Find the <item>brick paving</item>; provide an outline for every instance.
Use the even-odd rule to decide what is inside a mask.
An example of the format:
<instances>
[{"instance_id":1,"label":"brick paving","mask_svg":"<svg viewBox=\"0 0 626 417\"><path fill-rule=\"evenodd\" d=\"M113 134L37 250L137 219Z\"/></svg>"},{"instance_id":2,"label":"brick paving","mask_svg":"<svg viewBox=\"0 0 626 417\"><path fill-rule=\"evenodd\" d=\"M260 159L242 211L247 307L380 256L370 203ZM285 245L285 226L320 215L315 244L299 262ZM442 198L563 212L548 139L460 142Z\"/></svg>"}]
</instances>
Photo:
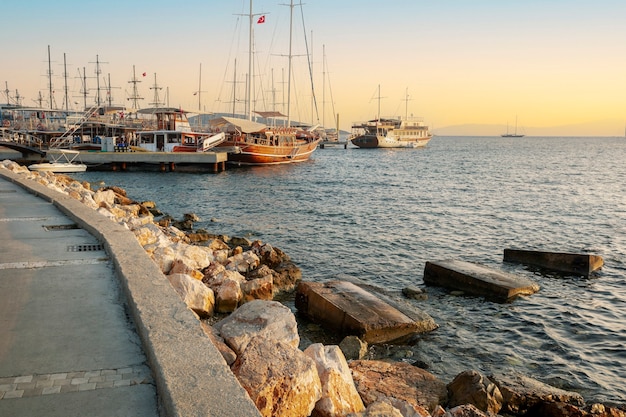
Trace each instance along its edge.
<instances>
[{"instance_id":1,"label":"brick paving","mask_svg":"<svg viewBox=\"0 0 626 417\"><path fill-rule=\"evenodd\" d=\"M0 378L0 400L16 398L34 397L38 396L112 388L124 387L142 384L153 384L150 369L145 366L138 366L115 369L106 369L90 371L60 373L22 376L6 378Z\"/></svg>"}]
</instances>

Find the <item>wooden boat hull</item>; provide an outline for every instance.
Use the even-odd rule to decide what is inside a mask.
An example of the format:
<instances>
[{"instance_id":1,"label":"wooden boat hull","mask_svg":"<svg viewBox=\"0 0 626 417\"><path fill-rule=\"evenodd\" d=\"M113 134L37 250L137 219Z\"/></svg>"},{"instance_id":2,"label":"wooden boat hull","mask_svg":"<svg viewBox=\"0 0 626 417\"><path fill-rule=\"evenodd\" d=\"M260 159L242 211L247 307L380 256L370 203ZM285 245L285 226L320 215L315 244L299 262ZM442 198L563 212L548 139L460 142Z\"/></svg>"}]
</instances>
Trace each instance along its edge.
<instances>
[{"instance_id":1,"label":"wooden boat hull","mask_svg":"<svg viewBox=\"0 0 626 417\"><path fill-rule=\"evenodd\" d=\"M253 144L237 141L226 141L221 146L225 146L238 147L241 151L237 153L230 153L228 156L228 163L236 165L271 165L301 162L308 160L317 147L320 139L311 141L302 141L293 145L285 146L275 145Z\"/></svg>"}]
</instances>

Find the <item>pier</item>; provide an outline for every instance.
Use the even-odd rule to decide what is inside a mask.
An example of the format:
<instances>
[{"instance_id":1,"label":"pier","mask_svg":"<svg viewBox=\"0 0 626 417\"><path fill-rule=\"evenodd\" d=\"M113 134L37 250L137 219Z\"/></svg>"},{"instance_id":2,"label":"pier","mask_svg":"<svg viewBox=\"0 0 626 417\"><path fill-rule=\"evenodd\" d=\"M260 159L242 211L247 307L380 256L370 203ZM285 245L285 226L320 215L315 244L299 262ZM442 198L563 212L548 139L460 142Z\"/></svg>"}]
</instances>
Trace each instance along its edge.
<instances>
[{"instance_id":1,"label":"pier","mask_svg":"<svg viewBox=\"0 0 626 417\"><path fill-rule=\"evenodd\" d=\"M145 169L158 170L163 172L184 171L205 171L217 173L225 170L228 157L228 152L137 152L133 151L129 152L97 152L81 151L78 159L87 165L89 170L106 170L121 171Z\"/></svg>"}]
</instances>

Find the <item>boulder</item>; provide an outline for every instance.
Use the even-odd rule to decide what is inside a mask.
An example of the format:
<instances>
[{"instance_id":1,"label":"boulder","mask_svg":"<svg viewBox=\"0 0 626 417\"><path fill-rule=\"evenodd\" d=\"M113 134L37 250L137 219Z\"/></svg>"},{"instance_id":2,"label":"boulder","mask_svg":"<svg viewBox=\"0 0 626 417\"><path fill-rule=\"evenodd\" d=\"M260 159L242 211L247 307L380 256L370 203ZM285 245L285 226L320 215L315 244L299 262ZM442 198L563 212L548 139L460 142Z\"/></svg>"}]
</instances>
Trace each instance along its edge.
<instances>
[{"instance_id":1,"label":"boulder","mask_svg":"<svg viewBox=\"0 0 626 417\"><path fill-rule=\"evenodd\" d=\"M424 408L431 412L441 403L445 403L446 397L446 385L432 374L424 370L403 362L390 363L381 361L365 360L356 360L349 363L353 378L358 391L366 406L374 402L388 398L394 398L406 401L417 410Z\"/></svg>"},{"instance_id":2,"label":"boulder","mask_svg":"<svg viewBox=\"0 0 626 417\"><path fill-rule=\"evenodd\" d=\"M237 357L236 353L231 349L226 344L223 339L216 333L212 326L204 321L200 321L201 327L205 334L208 336L212 343L219 351L229 367L234 363Z\"/></svg>"},{"instance_id":3,"label":"boulder","mask_svg":"<svg viewBox=\"0 0 626 417\"><path fill-rule=\"evenodd\" d=\"M198 280L186 274L173 274L166 277L188 307L201 317L208 317L212 316L214 312L215 302L213 291Z\"/></svg>"},{"instance_id":4,"label":"boulder","mask_svg":"<svg viewBox=\"0 0 626 417\"><path fill-rule=\"evenodd\" d=\"M338 346L334 345L325 346L320 343L316 343L311 345L304 350L304 354L311 358L315 363L322 388L322 398L315 404L315 417L327 417L344 416L350 413L359 412L364 410L364 405L355 387L351 372L346 360Z\"/></svg>"},{"instance_id":5,"label":"boulder","mask_svg":"<svg viewBox=\"0 0 626 417\"><path fill-rule=\"evenodd\" d=\"M449 399L448 406L453 407L466 404L472 404L482 411L487 411L497 415L502 407L503 399L498 387L487 378L475 370L468 370L457 375L453 381L447 385L448 395Z\"/></svg>"},{"instance_id":6,"label":"boulder","mask_svg":"<svg viewBox=\"0 0 626 417\"><path fill-rule=\"evenodd\" d=\"M231 279L225 279L222 283L215 291L216 305L216 311L219 313L230 313L236 310L243 297L239 282Z\"/></svg>"},{"instance_id":7,"label":"boulder","mask_svg":"<svg viewBox=\"0 0 626 417\"><path fill-rule=\"evenodd\" d=\"M260 336L249 341L244 350L237 358L231 369L262 415L269 417L309 417L321 395L322 389L314 361L290 344Z\"/></svg>"},{"instance_id":8,"label":"boulder","mask_svg":"<svg viewBox=\"0 0 626 417\"><path fill-rule=\"evenodd\" d=\"M230 257L227 260L225 264L226 269L236 271L240 273L246 273L251 270L256 268L260 265L260 261L257 255L251 251L247 251Z\"/></svg>"},{"instance_id":9,"label":"boulder","mask_svg":"<svg viewBox=\"0 0 626 417\"><path fill-rule=\"evenodd\" d=\"M295 348L299 345L299 337L297 329L297 323L294 315L289 308L276 301L255 300L244 304L227 317L215 324L214 328L231 348L239 355L243 352L249 342L254 338L261 337L271 340L279 341Z\"/></svg>"},{"instance_id":10,"label":"boulder","mask_svg":"<svg viewBox=\"0 0 626 417\"><path fill-rule=\"evenodd\" d=\"M368 345L356 336L352 335L348 335L340 342L339 346L342 351L347 360L363 359L367 353L368 349Z\"/></svg>"},{"instance_id":11,"label":"boulder","mask_svg":"<svg viewBox=\"0 0 626 417\"><path fill-rule=\"evenodd\" d=\"M368 343L384 343L402 340L420 332L433 330L437 326L429 315L424 314L425 320L421 322L417 322L379 298L350 282L340 281L331 281L324 283L300 282L297 289L295 301L296 308L302 313L313 321L320 323L343 335L355 335Z\"/></svg>"},{"instance_id":12,"label":"boulder","mask_svg":"<svg viewBox=\"0 0 626 417\"><path fill-rule=\"evenodd\" d=\"M493 269L483 265L457 260L446 260L437 262L426 262L423 279L425 284L439 286L454 290L459 290L471 295L484 297L495 302L507 302L519 296L533 294L539 290L539 286L529 279Z\"/></svg>"},{"instance_id":13,"label":"boulder","mask_svg":"<svg viewBox=\"0 0 626 417\"><path fill-rule=\"evenodd\" d=\"M273 300L273 279L271 274L266 276L243 282L240 285L243 295L242 302L245 303L256 299L265 300Z\"/></svg>"},{"instance_id":14,"label":"boulder","mask_svg":"<svg viewBox=\"0 0 626 417\"><path fill-rule=\"evenodd\" d=\"M504 404L503 411L507 413L518 414L524 414L531 408L541 402L561 402L581 406L585 403L580 394L563 390L546 384L532 378L520 375L498 375L488 377L498 388L502 394Z\"/></svg>"},{"instance_id":15,"label":"boulder","mask_svg":"<svg viewBox=\"0 0 626 417\"><path fill-rule=\"evenodd\" d=\"M177 259L173 261L169 274L173 274L180 273L189 275L198 280L202 280L204 276L201 272L195 269L188 265L185 261L180 259Z\"/></svg>"},{"instance_id":16,"label":"boulder","mask_svg":"<svg viewBox=\"0 0 626 417\"><path fill-rule=\"evenodd\" d=\"M115 192L111 190L97 190L93 196L93 200L97 203L99 207L112 207L115 202Z\"/></svg>"}]
</instances>

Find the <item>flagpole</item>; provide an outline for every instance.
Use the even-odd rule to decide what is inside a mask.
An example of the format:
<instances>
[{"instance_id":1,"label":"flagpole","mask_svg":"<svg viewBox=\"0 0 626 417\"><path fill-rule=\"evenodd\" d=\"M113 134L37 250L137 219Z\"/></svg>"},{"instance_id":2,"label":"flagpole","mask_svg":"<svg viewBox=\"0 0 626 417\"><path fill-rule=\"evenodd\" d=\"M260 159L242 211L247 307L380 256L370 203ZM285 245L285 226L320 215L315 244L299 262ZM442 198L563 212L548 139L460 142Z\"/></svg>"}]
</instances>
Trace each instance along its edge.
<instances>
[{"instance_id":1,"label":"flagpole","mask_svg":"<svg viewBox=\"0 0 626 417\"><path fill-rule=\"evenodd\" d=\"M249 65L248 72L249 76L249 80L247 84L247 95L246 100L248 108L248 120L252 121L252 113L251 106L252 100L251 93L252 89L251 86L253 78L252 74L253 62L252 46L253 38L253 14L252 5L253 1L251 0L250 1L249 26L249 58L248 56Z\"/></svg>"}]
</instances>

